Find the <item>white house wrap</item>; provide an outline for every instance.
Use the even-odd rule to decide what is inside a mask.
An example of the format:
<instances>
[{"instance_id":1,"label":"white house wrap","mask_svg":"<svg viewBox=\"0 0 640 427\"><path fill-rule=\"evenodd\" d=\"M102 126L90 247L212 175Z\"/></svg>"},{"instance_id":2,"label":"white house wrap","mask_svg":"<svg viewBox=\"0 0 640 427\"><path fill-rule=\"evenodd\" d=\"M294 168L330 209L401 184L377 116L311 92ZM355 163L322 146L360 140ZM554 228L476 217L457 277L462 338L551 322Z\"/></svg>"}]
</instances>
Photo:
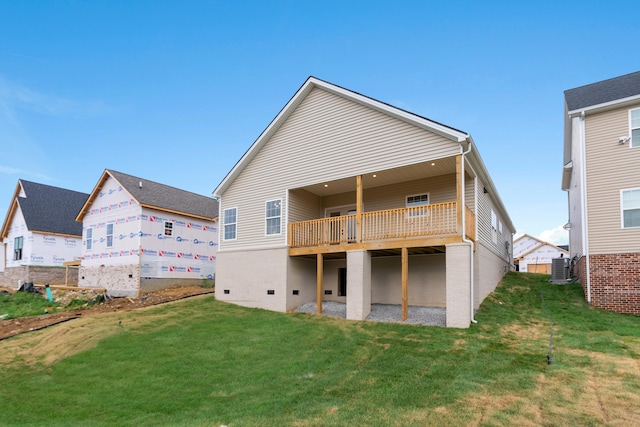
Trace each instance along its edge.
<instances>
[{"instance_id":1,"label":"white house wrap","mask_svg":"<svg viewBox=\"0 0 640 427\"><path fill-rule=\"evenodd\" d=\"M106 170L79 216L83 223L83 254L80 272L80 282L81 286L106 288L110 294L118 296L130 296L171 286L186 285L213 279L215 275L215 263L218 243L217 202L211 198L195 194L114 171Z\"/></svg>"},{"instance_id":2,"label":"white house wrap","mask_svg":"<svg viewBox=\"0 0 640 427\"><path fill-rule=\"evenodd\" d=\"M78 212L88 198L88 194L23 180L19 180L9 209L0 232L0 285L18 287L20 283L27 282L58 284L71 284L77 281L77 269L67 270L65 263L77 261L82 253L81 225L74 220Z\"/></svg>"}]
</instances>

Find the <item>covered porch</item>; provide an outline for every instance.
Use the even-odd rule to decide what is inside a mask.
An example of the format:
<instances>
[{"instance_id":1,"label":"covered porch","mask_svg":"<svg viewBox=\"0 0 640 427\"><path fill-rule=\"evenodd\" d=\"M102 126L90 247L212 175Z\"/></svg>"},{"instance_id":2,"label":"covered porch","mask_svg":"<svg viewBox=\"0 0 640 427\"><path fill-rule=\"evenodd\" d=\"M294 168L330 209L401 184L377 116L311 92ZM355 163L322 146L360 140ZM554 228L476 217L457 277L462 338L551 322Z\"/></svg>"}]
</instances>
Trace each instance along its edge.
<instances>
[{"instance_id":1,"label":"covered porch","mask_svg":"<svg viewBox=\"0 0 640 427\"><path fill-rule=\"evenodd\" d=\"M325 287L323 274L326 261L345 259L349 295L346 299L347 318L364 320L372 310L371 292L372 258L389 257L400 257L400 266L401 321L407 321L409 309L409 263L418 255L441 254L449 278L449 270L459 270L464 264L469 274L471 242L476 240L476 215L470 207L475 205L475 177L463 170L461 155L441 161L439 176L433 168L434 162L406 167L403 173L394 170L394 175L418 178L410 181L384 183L373 181L383 174L359 175L351 178L353 191L346 191L344 182L320 185L290 191L290 211L301 212L295 204L300 200L312 200L316 212L323 213L325 217L292 221L291 215L288 227L288 251L290 257L314 258L316 262L316 313L321 314ZM446 286L446 309L461 293L470 292L470 277L465 277L455 283L452 275ZM411 206L374 209L378 206L404 204L404 194L413 194L418 187L431 190L427 197L428 203ZM331 205L351 206L335 216ZM344 192L336 194L329 192L330 187L337 187ZM390 201L398 192L402 195ZM411 176L417 172L423 175ZM436 198L450 199L441 201Z\"/></svg>"}]
</instances>

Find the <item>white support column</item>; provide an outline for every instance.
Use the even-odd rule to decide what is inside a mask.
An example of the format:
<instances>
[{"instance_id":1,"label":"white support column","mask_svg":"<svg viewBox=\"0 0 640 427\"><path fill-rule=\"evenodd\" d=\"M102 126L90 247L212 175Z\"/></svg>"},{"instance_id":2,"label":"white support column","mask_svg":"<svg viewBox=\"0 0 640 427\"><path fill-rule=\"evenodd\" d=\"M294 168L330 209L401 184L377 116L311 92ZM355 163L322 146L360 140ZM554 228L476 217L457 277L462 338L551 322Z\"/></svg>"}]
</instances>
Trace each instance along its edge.
<instances>
[{"instance_id":1,"label":"white support column","mask_svg":"<svg viewBox=\"0 0 640 427\"><path fill-rule=\"evenodd\" d=\"M352 320L364 320L369 314L371 310L371 253L365 250L347 251L347 309L346 318Z\"/></svg>"},{"instance_id":2,"label":"white support column","mask_svg":"<svg viewBox=\"0 0 640 427\"><path fill-rule=\"evenodd\" d=\"M466 243L458 243L446 245L446 327L467 328L470 326L471 318L470 297L471 299L470 261L471 257L471 245Z\"/></svg>"}]
</instances>

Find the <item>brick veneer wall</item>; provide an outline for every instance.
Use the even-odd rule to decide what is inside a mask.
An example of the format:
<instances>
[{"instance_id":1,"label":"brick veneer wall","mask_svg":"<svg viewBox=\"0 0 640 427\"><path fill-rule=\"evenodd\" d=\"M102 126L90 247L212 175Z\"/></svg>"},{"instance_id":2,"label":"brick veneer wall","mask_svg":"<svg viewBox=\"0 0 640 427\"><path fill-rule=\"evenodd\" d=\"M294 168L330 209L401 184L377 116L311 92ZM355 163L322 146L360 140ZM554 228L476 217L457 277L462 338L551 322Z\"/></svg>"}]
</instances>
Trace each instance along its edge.
<instances>
[{"instance_id":1,"label":"brick veneer wall","mask_svg":"<svg viewBox=\"0 0 640 427\"><path fill-rule=\"evenodd\" d=\"M602 308L621 313L640 315L640 253L626 253L618 254L590 255L591 306ZM586 284L586 274L579 274L580 283ZM584 267L579 272L584 272Z\"/></svg>"},{"instance_id":2,"label":"brick veneer wall","mask_svg":"<svg viewBox=\"0 0 640 427\"><path fill-rule=\"evenodd\" d=\"M65 283L66 271L65 267L22 266L16 267L6 268L4 272L0 273L0 285L17 289L19 287L18 282L32 282L36 284L43 284L48 283L52 285L62 285ZM70 267L68 271L68 285L77 285L78 281L78 267Z\"/></svg>"},{"instance_id":3,"label":"brick veneer wall","mask_svg":"<svg viewBox=\"0 0 640 427\"><path fill-rule=\"evenodd\" d=\"M578 278L579 283L583 284L583 288L585 297L585 300L588 300L586 285L587 281L586 272L586 257L582 256L578 260L573 266L573 273L572 271L573 276Z\"/></svg>"}]
</instances>

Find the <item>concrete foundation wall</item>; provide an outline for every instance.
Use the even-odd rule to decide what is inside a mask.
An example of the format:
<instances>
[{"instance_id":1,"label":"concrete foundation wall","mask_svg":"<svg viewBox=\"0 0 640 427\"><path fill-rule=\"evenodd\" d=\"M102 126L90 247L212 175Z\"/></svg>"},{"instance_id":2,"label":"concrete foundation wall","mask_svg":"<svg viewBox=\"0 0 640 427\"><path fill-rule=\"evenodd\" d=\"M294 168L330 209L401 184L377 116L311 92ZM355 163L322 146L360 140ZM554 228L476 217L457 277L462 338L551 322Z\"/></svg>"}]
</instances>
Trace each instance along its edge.
<instances>
[{"instance_id":1,"label":"concrete foundation wall","mask_svg":"<svg viewBox=\"0 0 640 427\"><path fill-rule=\"evenodd\" d=\"M497 256L495 252L489 249L481 243L476 243L475 259L476 265L474 296L474 308L477 310L484 299L492 292L493 292L499 283L510 268L507 262L504 258Z\"/></svg>"},{"instance_id":2,"label":"concrete foundation wall","mask_svg":"<svg viewBox=\"0 0 640 427\"><path fill-rule=\"evenodd\" d=\"M288 249L282 248L260 250L236 252L218 252L216 278L216 299L244 306L262 308L274 311L287 312L287 283Z\"/></svg>"},{"instance_id":3,"label":"concrete foundation wall","mask_svg":"<svg viewBox=\"0 0 640 427\"><path fill-rule=\"evenodd\" d=\"M286 292L286 311L294 310L295 308L308 302L316 300L316 286L317 280L316 267L317 261L312 259L289 257L288 262L287 287ZM297 290L297 296L293 293Z\"/></svg>"},{"instance_id":4,"label":"concrete foundation wall","mask_svg":"<svg viewBox=\"0 0 640 427\"><path fill-rule=\"evenodd\" d=\"M408 305L438 307L445 307L446 301L446 275L445 254L436 255L419 255L409 256L408 265ZM373 258L372 263L372 303L401 304L401 290L402 286L401 257L389 257Z\"/></svg>"},{"instance_id":5,"label":"concrete foundation wall","mask_svg":"<svg viewBox=\"0 0 640 427\"><path fill-rule=\"evenodd\" d=\"M6 268L4 272L0 272L0 285L16 289L18 289L21 283L30 282L37 284L61 285L65 284L66 271L65 267L24 266L23 266ZM76 285L78 282L78 268L69 268L68 273L68 281L69 285Z\"/></svg>"},{"instance_id":6,"label":"concrete foundation wall","mask_svg":"<svg viewBox=\"0 0 640 427\"><path fill-rule=\"evenodd\" d=\"M137 264L125 264L92 266L80 266L78 283L80 287L97 288L105 288L108 295L115 296L131 296L135 297L139 295L140 273L139 265Z\"/></svg>"},{"instance_id":7,"label":"concrete foundation wall","mask_svg":"<svg viewBox=\"0 0 640 427\"><path fill-rule=\"evenodd\" d=\"M437 307L446 307L446 297L445 254L436 255L415 255L409 257L409 278L408 283L409 305ZM395 304L401 304L401 256L393 257L379 257L371 259L371 295L372 303ZM324 264L323 282L324 282L323 290L331 291L331 295L323 294L323 300L346 302L346 297L338 296L338 270L347 266L346 260L326 260ZM315 277L313 277L313 294L311 300L315 300ZM313 274L315 275L315 260L313 266ZM347 284L347 292L349 292L349 284Z\"/></svg>"},{"instance_id":8,"label":"concrete foundation wall","mask_svg":"<svg viewBox=\"0 0 640 427\"><path fill-rule=\"evenodd\" d=\"M371 310L371 253L364 250L347 251L347 283L346 314L346 319L357 320L364 320L369 314Z\"/></svg>"},{"instance_id":9,"label":"concrete foundation wall","mask_svg":"<svg viewBox=\"0 0 640 427\"><path fill-rule=\"evenodd\" d=\"M452 244L446 246L446 327L468 328L471 321L471 294L470 271L471 262L470 255L470 244L462 243L464 244Z\"/></svg>"}]
</instances>

